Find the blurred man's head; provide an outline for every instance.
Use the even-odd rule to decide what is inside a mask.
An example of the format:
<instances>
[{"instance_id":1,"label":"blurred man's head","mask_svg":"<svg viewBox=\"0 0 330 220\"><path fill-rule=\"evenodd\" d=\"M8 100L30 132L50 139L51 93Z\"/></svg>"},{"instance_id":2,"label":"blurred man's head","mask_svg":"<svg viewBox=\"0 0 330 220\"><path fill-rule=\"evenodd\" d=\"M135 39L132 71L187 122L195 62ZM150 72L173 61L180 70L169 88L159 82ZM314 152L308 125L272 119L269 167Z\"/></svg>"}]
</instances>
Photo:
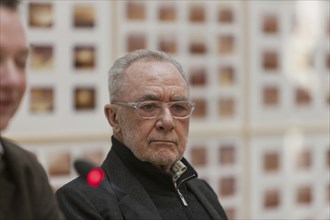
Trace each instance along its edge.
<instances>
[{"instance_id":1,"label":"blurred man's head","mask_svg":"<svg viewBox=\"0 0 330 220\"><path fill-rule=\"evenodd\" d=\"M18 1L14 0L0 0L0 130L4 130L7 126L11 117L13 116L17 109L24 94L26 86L25 69L28 51L24 28L19 14L17 10L18 5Z\"/></svg>"},{"instance_id":2,"label":"blurred man's head","mask_svg":"<svg viewBox=\"0 0 330 220\"><path fill-rule=\"evenodd\" d=\"M11 9L16 10L20 1L18 0L0 0L0 7L6 7Z\"/></svg>"}]
</instances>

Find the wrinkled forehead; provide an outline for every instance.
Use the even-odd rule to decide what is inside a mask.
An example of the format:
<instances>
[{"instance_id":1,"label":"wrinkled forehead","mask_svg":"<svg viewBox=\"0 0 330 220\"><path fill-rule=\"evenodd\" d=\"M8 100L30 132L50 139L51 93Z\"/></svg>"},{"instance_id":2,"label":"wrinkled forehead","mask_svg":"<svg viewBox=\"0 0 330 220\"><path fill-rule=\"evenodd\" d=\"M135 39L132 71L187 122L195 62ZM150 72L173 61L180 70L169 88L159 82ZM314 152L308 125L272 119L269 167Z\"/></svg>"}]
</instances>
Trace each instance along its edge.
<instances>
[{"instance_id":1,"label":"wrinkled forehead","mask_svg":"<svg viewBox=\"0 0 330 220\"><path fill-rule=\"evenodd\" d=\"M172 63L163 61L143 61L133 63L130 67L126 69L123 80L123 85L124 93L131 97L138 95L139 96L143 95L144 93L153 92L165 95L166 94L171 94L188 97L189 93L187 84L182 75Z\"/></svg>"},{"instance_id":2,"label":"wrinkled forehead","mask_svg":"<svg viewBox=\"0 0 330 220\"><path fill-rule=\"evenodd\" d=\"M124 76L124 80L130 83L136 84L137 83L145 83L157 81L165 83L168 82L173 83L177 83L174 81L177 80L180 84L182 83L187 84L183 76L175 66L171 62L152 59L141 59L132 63L125 71Z\"/></svg>"}]
</instances>

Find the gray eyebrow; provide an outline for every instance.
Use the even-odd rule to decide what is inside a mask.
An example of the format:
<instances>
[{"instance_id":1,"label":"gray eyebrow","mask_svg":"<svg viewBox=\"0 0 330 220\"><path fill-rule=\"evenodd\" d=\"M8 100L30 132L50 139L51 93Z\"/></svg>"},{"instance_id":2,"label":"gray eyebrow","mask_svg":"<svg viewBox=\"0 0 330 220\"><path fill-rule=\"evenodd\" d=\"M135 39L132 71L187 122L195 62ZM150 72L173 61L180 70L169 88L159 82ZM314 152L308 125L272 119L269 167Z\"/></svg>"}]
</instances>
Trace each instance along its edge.
<instances>
[{"instance_id":1,"label":"gray eyebrow","mask_svg":"<svg viewBox=\"0 0 330 220\"><path fill-rule=\"evenodd\" d=\"M159 96L158 96L154 94L146 94L142 96L137 99L136 101L140 102L141 101L151 100L156 101L160 99Z\"/></svg>"},{"instance_id":2,"label":"gray eyebrow","mask_svg":"<svg viewBox=\"0 0 330 220\"><path fill-rule=\"evenodd\" d=\"M188 98L185 96L177 96L175 97L174 97L170 100L173 101L188 101Z\"/></svg>"},{"instance_id":3,"label":"gray eyebrow","mask_svg":"<svg viewBox=\"0 0 330 220\"><path fill-rule=\"evenodd\" d=\"M150 93L146 94L142 96L136 100L138 102L150 100L155 101L159 101L160 99L160 97L154 94L148 94ZM185 96L176 96L172 98L171 101L186 101L189 99Z\"/></svg>"}]
</instances>

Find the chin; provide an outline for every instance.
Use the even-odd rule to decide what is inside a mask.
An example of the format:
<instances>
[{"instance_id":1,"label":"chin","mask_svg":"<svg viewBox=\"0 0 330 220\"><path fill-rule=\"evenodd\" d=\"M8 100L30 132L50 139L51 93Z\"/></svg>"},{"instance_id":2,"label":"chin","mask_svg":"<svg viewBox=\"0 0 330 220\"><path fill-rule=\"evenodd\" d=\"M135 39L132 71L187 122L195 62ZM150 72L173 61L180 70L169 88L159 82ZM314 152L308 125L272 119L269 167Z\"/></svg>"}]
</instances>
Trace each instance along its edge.
<instances>
[{"instance_id":1,"label":"chin","mask_svg":"<svg viewBox=\"0 0 330 220\"><path fill-rule=\"evenodd\" d=\"M171 153L163 154L165 153L161 153L154 156L152 156L151 161L153 161L153 164L156 164L162 166L170 166L178 160L179 160L179 157L175 154Z\"/></svg>"}]
</instances>

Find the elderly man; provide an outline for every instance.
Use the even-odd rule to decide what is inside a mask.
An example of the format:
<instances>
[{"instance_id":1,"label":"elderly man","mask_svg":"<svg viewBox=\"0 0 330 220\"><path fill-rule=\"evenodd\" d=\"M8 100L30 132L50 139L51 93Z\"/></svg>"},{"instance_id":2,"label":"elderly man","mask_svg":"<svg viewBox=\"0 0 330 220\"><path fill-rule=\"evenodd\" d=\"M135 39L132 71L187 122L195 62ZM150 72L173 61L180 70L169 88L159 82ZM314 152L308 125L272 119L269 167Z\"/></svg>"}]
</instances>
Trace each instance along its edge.
<instances>
[{"instance_id":1,"label":"elderly man","mask_svg":"<svg viewBox=\"0 0 330 220\"><path fill-rule=\"evenodd\" d=\"M55 197L51 188L48 182L47 176L41 165L37 161L35 157L12 142L0 136L0 219L7 220L18 220L22 219L27 220L37 220L42 219L49 220L53 219L56 220L61 219L61 215L57 205ZM17 109L24 94L26 86L25 68L28 52L27 43L25 39L25 34L19 14L17 10L18 4L18 0L0 0L0 131L4 130Z\"/></svg>"},{"instance_id":2,"label":"elderly man","mask_svg":"<svg viewBox=\"0 0 330 220\"><path fill-rule=\"evenodd\" d=\"M112 147L101 168L105 171L105 178L98 187L90 187L82 177L76 179L62 187L57 193L58 200L63 211L68 219L124 219L128 220L145 219L159 220L188 219L204 220L211 219L226 220L226 216L215 193L205 181L198 179L196 172L183 156L185 150L189 128L189 119L194 109L194 105L189 98L189 87L181 66L174 60L161 51L137 50L117 60L109 72L109 90L111 102L104 107L106 117L113 130Z\"/></svg>"}]
</instances>

